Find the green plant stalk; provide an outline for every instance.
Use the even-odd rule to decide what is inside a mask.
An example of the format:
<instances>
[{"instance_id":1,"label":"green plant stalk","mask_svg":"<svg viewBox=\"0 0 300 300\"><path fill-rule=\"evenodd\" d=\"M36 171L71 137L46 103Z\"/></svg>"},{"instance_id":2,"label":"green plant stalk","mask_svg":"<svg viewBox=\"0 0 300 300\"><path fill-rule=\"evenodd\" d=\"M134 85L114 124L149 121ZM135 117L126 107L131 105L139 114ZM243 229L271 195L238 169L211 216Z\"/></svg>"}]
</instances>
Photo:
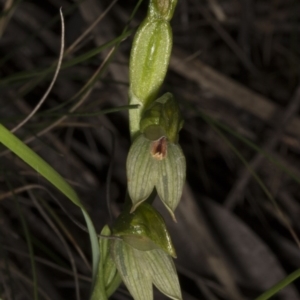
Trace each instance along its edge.
<instances>
[{"instance_id":1,"label":"green plant stalk","mask_svg":"<svg viewBox=\"0 0 300 300\"><path fill-rule=\"evenodd\" d=\"M143 111L149 105L154 102L157 95L165 78L170 58L173 41L172 36L172 30L169 22L173 15L177 4L177 0L150 0L146 17L139 27L135 35L131 51L129 70L130 83L129 92L129 104L138 107L129 111L129 129L132 143L140 132L140 124ZM156 194L154 190L149 198L151 204ZM125 202L129 205L130 199L127 193Z\"/></svg>"},{"instance_id":2,"label":"green plant stalk","mask_svg":"<svg viewBox=\"0 0 300 300\"><path fill-rule=\"evenodd\" d=\"M106 294L105 288L104 279L102 275L103 267L101 263L99 263L98 276L97 274L95 285L91 296L91 300L108 300L108 296Z\"/></svg>"},{"instance_id":3,"label":"green plant stalk","mask_svg":"<svg viewBox=\"0 0 300 300\"><path fill-rule=\"evenodd\" d=\"M156 100L159 91L165 77L169 62L172 45L172 34L169 22L173 13L178 0L150 0L147 17L140 26L135 36L131 53L129 71L130 75L129 104L139 106L138 108L129 111L129 128L132 141L141 133L140 124L143 111L149 105ZM155 244L151 238L158 242L152 235L149 239L147 235L137 235L133 228L138 228L136 222L141 220L132 219L136 214L131 211L132 207L127 203L127 210L123 211L124 218L118 219L119 223L114 224L120 229L118 233L123 237L112 241L110 253L121 277L128 289L135 299L153 299L152 283L158 286L161 291L172 299L181 299L180 289L177 274L175 268L170 269L173 263L169 253L162 256L161 243ZM105 273L104 268L110 264L105 264L105 253L108 249L100 246L102 256L100 261L97 282L92 296L92 300L107 299L109 292L115 290L119 283L118 278L113 283L110 290L107 289L105 279L108 280L104 275ZM143 265L146 255L151 250L156 254L155 261L159 258L167 264L162 267L167 270L162 279L167 278L165 284L162 284L160 279L156 283L156 274L146 271L151 265ZM176 137L172 131L169 137L172 141L177 138L178 131L176 131ZM162 239L160 227L158 239ZM153 208L144 203L143 207ZM145 220L143 220L141 228L144 228ZM153 224L150 222L153 226L157 225L157 219ZM162 276L163 271L161 270L158 276ZM172 108L170 112L173 118L173 112ZM166 132L170 133L168 125ZM172 286L173 278L176 283ZM117 231L113 231L114 235L117 235ZM135 224L130 227L131 221ZM129 227L124 229L126 223ZM160 124L165 129L164 123ZM144 255L144 259L138 259ZM175 121L176 128L179 127ZM141 208L137 208L138 213ZM153 257L149 260L153 262ZM175 252L172 247L174 255L175 257ZM139 281L134 280L138 277ZM154 267L156 272L157 266Z\"/></svg>"},{"instance_id":4,"label":"green plant stalk","mask_svg":"<svg viewBox=\"0 0 300 300\"><path fill-rule=\"evenodd\" d=\"M271 288L265 292L257 298L254 300L265 300L269 299L280 291L287 286L293 282L300 277L300 269L298 269L276 284Z\"/></svg>"}]
</instances>

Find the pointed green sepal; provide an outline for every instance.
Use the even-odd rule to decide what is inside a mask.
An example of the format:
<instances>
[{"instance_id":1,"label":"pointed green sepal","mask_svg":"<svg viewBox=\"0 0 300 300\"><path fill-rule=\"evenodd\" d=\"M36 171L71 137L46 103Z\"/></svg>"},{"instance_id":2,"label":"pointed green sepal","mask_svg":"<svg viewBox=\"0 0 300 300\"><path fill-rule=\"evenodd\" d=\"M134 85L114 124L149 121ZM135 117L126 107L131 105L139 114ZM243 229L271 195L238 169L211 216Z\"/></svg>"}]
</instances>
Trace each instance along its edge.
<instances>
[{"instance_id":1,"label":"pointed green sepal","mask_svg":"<svg viewBox=\"0 0 300 300\"><path fill-rule=\"evenodd\" d=\"M152 280L154 285L164 294L170 298L176 300L182 299L180 286L175 266L172 258L164 253L161 249L156 249L154 250L145 252L144 257L145 255L145 266L151 273Z\"/></svg>"},{"instance_id":2,"label":"pointed green sepal","mask_svg":"<svg viewBox=\"0 0 300 300\"><path fill-rule=\"evenodd\" d=\"M125 284L134 300L153 300L153 290L152 285L151 274L144 269L144 265L140 263L142 262L144 256L144 252L136 249L132 247L128 244L121 240L111 240L111 255L116 265L120 275L124 283Z\"/></svg>"},{"instance_id":3,"label":"pointed green sepal","mask_svg":"<svg viewBox=\"0 0 300 300\"><path fill-rule=\"evenodd\" d=\"M166 207L170 213L174 221L176 221L175 217L174 212L179 203L181 198L186 175L186 162L185 157L179 144L167 143L167 154L165 159L156 161L156 165L155 172L157 179L155 185L157 192L161 200Z\"/></svg>"},{"instance_id":4,"label":"pointed green sepal","mask_svg":"<svg viewBox=\"0 0 300 300\"><path fill-rule=\"evenodd\" d=\"M141 134L133 143L128 154L126 166L128 185L128 191L131 198L135 207L147 199L153 191L155 178L152 174L153 166L152 158L150 154L151 141L147 139Z\"/></svg>"},{"instance_id":5,"label":"pointed green sepal","mask_svg":"<svg viewBox=\"0 0 300 300\"><path fill-rule=\"evenodd\" d=\"M174 264L170 256L160 249L155 249L147 251L141 251L132 247L122 240L111 240L111 254L124 283L135 300L153 300L153 296L152 283L163 293L170 298L176 300L180 300L182 299L178 277Z\"/></svg>"}]
</instances>

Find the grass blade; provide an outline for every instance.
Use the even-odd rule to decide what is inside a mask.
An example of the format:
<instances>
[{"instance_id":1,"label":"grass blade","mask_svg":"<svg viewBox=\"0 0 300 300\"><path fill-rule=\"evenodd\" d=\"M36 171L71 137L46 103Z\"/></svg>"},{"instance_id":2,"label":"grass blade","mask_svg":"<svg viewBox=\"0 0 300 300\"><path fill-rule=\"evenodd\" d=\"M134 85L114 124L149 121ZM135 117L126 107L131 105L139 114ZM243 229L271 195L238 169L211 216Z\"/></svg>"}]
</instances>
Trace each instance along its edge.
<instances>
[{"instance_id":1,"label":"grass blade","mask_svg":"<svg viewBox=\"0 0 300 300\"><path fill-rule=\"evenodd\" d=\"M90 217L84 207L81 203L76 193L72 187L67 183L61 175L57 172L45 161L33 151L25 144L1 124L0 125L0 142L9 149L30 166L51 183L70 200L76 205L81 208L83 214L87 225L91 242L93 263L93 283L97 273L99 258L99 248L97 235L94 226Z\"/></svg>"}]
</instances>

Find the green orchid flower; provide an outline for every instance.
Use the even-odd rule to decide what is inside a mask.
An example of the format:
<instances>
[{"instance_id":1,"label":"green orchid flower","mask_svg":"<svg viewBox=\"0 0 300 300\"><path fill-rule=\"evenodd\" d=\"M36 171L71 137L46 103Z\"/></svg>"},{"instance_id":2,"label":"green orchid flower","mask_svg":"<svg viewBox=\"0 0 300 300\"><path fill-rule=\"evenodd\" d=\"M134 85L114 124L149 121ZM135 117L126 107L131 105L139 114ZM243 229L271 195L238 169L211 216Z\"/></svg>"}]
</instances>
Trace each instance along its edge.
<instances>
[{"instance_id":1,"label":"green orchid flower","mask_svg":"<svg viewBox=\"0 0 300 300\"><path fill-rule=\"evenodd\" d=\"M170 93L166 93L149 106L149 107L144 113L140 123L140 129L141 133L133 143L128 154L127 163L128 192L133 204L131 212L133 211L143 202L147 199L155 187L159 196L175 221L176 221L174 212L180 200L185 180L186 170L186 163L184 155L178 141L178 133L181 128L183 123L177 102Z\"/></svg>"},{"instance_id":2,"label":"green orchid flower","mask_svg":"<svg viewBox=\"0 0 300 300\"><path fill-rule=\"evenodd\" d=\"M135 300L153 300L153 284L163 293L170 298L178 300L182 299L177 273L172 258L175 254L174 248L162 217L152 206L147 203L143 203L131 214L129 208L125 209L118 218L113 228L113 235L119 239L110 240L110 253L118 272L129 291Z\"/></svg>"}]
</instances>

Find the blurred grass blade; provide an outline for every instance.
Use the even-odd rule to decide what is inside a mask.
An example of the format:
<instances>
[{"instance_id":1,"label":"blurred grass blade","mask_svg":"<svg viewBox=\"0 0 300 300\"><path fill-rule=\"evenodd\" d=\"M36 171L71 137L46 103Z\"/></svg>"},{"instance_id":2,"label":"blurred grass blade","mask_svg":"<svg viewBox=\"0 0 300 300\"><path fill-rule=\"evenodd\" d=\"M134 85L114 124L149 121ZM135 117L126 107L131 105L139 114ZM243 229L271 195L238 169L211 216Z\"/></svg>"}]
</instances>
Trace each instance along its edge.
<instances>
[{"instance_id":1,"label":"blurred grass blade","mask_svg":"<svg viewBox=\"0 0 300 300\"><path fill-rule=\"evenodd\" d=\"M21 206L15 193L13 192L13 198L15 203L16 209L21 221L21 225L23 229L24 235L27 245L30 261L32 274L33 288L33 298L34 300L38 300L39 299L38 292L38 283L36 265L34 251L30 230L27 224L26 219L22 210ZM6 183L10 190L13 191L13 187L12 186L8 179L9 178L5 178Z\"/></svg>"},{"instance_id":2,"label":"blurred grass blade","mask_svg":"<svg viewBox=\"0 0 300 300\"><path fill-rule=\"evenodd\" d=\"M17 51L23 47L31 47L27 45L36 39L43 31L48 30L57 23L60 19L60 14L58 13L45 24L41 26L38 30L28 34L20 41L18 39L18 43L8 51L0 59L0 68L2 67L4 63L5 63L11 59L16 55ZM67 7L63 7L64 11L64 15L65 17L71 15L77 8L79 3L76 3L72 4ZM16 2L15 0L12 9L17 9L18 7L24 0L17 0ZM0 12L0 17L7 14L7 12Z\"/></svg>"},{"instance_id":3,"label":"blurred grass blade","mask_svg":"<svg viewBox=\"0 0 300 300\"><path fill-rule=\"evenodd\" d=\"M78 56L67 61L62 64L61 70L63 70L81 63L86 63L90 59L97 55L104 50L119 43L132 34L132 30L130 30L125 32L121 35L111 41L107 42L100 46L94 48L85 53ZM55 65L48 68L40 70L34 70L16 73L1 80L0 87L6 86L17 82L31 79L38 78L38 83L43 79L45 79L47 75L51 74L55 69Z\"/></svg>"},{"instance_id":4,"label":"blurred grass blade","mask_svg":"<svg viewBox=\"0 0 300 300\"><path fill-rule=\"evenodd\" d=\"M269 299L280 291L287 286L300 277L300 268L289 275L281 281L276 284L271 288L254 300L265 300Z\"/></svg>"},{"instance_id":5,"label":"blurred grass blade","mask_svg":"<svg viewBox=\"0 0 300 300\"><path fill-rule=\"evenodd\" d=\"M207 115L202 114L202 117L213 129L223 140L236 155L244 165L246 167L248 171L258 184L267 197L271 202L274 206L282 220L284 225L290 233L295 242L300 249L300 241L295 231L290 224L290 223L278 205L275 199L272 194L264 183L260 178L256 171L255 171L243 156L239 150L229 141L226 137L216 126Z\"/></svg>"},{"instance_id":6,"label":"blurred grass blade","mask_svg":"<svg viewBox=\"0 0 300 300\"><path fill-rule=\"evenodd\" d=\"M84 216L88 229L90 237L92 249L93 265L93 282L94 282L98 267L99 257L99 248L97 235L91 219L84 207L81 203L76 193L72 187L65 181L61 175L57 172L46 162L26 145L8 130L0 123L0 142L2 143L9 149L51 183L68 198L75 204L80 207Z\"/></svg>"},{"instance_id":7,"label":"blurred grass blade","mask_svg":"<svg viewBox=\"0 0 300 300\"><path fill-rule=\"evenodd\" d=\"M257 152L257 153L261 153L269 162L275 164L280 170L284 172L288 175L296 182L300 184L300 177L298 176L291 170L278 160L272 154L265 151L260 147L250 140L246 138L242 135L240 134L236 131L227 126L221 122L215 120L208 115L198 110L199 115L204 118L203 119L207 120L213 124L220 129L228 133L239 140L250 148ZM197 110L195 109L197 108L193 107L191 108Z\"/></svg>"}]
</instances>

